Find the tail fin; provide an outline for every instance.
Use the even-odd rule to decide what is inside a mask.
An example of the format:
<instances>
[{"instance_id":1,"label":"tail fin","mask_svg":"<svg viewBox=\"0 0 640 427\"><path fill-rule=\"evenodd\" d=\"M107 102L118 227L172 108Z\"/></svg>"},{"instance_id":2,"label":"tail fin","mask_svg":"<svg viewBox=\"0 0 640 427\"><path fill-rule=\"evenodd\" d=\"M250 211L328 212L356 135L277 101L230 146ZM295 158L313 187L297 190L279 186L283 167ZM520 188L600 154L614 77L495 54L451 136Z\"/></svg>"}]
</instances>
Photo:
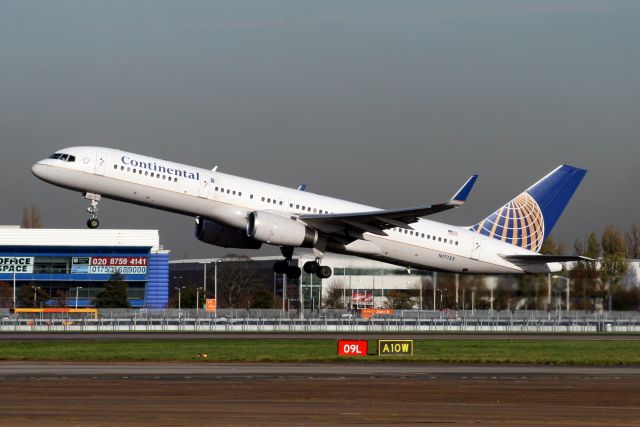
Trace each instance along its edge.
<instances>
[{"instance_id":1,"label":"tail fin","mask_svg":"<svg viewBox=\"0 0 640 427\"><path fill-rule=\"evenodd\" d=\"M550 233L587 171L567 165L561 165L529 188L479 223L469 228L478 233L528 249L539 252L544 240Z\"/></svg>"}]
</instances>

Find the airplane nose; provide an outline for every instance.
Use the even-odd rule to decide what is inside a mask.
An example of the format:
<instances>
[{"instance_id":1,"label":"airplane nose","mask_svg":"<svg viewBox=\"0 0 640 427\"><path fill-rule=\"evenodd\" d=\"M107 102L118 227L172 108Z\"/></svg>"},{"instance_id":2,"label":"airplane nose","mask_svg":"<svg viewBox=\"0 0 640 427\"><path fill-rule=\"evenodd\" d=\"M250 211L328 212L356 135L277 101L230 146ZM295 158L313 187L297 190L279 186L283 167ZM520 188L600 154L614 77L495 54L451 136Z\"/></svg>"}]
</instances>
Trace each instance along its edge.
<instances>
[{"instance_id":1,"label":"airplane nose","mask_svg":"<svg viewBox=\"0 0 640 427\"><path fill-rule=\"evenodd\" d=\"M32 167L32 172L35 176L44 181L50 182L53 178L55 172L51 166L41 163L43 162L37 162Z\"/></svg>"},{"instance_id":2,"label":"airplane nose","mask_svg":"<svg viewBox=\"0 0 640 427\"><path fill-rule=\"evenodd\" d=\"M44 173L45 166L40 163L35 163L32 167L32 173L37 177L41 179Z\"/></svg>"}]
</instances>

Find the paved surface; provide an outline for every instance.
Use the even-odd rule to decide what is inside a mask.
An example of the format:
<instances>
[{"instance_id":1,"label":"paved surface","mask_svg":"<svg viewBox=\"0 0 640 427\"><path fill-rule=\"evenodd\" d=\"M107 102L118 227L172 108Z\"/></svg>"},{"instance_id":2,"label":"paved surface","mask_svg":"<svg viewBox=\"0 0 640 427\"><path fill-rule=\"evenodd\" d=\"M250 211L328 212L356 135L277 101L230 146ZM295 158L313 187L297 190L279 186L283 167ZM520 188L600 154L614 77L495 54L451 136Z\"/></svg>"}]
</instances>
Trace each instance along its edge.
<instances>
[{"instance_id":1,"label":"paved surface","mask_svg":"<svg viewBox=\"0 0 640 427\"><path fill-rule=\"evenodd\" d=\"M356 337L360 339L465 339L469 340L486 339L529 340L640 340L640 334L558 334L544 333L540 334L530 333L526 334L498 333L418 333L413 332L393 333L352 333L348 332L334 333L313 332L309 333L272 333L268 332L254 333L220 333L198 332L183 333L167 332L103 332L99 333L91 332L69 332L65 333L55 332L48 333L38 332L6 332L0 334L0 341L57 341L80 340L133 340L194 339L332 339Z\"/></svg>"},{"instance_id":2,"label":"paved surface","mask_svg":"<svg viewBox=\"0 0 640 427\"><path fill-rule=\"evenodd\" d=\"M401 379L410 378L424 379L449 378L467 379L471 377L496 378L517 378L534 377L549 378L570 377L608 379L617 379L626 378L640 380L640 366L628 367L597 367L518 365L459 365L403 363L354 363L347 361L341 363L217 363L141 362L137 363L123 362L84 362L80 363L68 362L0 362L0 380L11 379L36 379L78 377L126 379L148 377L188 380L196 376L211 379L229 378L252 379L307 378L317 377L322 378L397 378Z\"/></svg>"},{"instance_id":3,"label":"paved surface","mask_svg":"<svg viewBox=\"0 0 640 427\"><path fill-rule=\"evenodd\" d=\"M225 364L203 363L32 363L0 362L0 425L206 425L233 426L354 425L446 424L469 425L595 425L640 425L640 367L469 366L463 365L371 364Z\"/></svg>"}]
</instances>

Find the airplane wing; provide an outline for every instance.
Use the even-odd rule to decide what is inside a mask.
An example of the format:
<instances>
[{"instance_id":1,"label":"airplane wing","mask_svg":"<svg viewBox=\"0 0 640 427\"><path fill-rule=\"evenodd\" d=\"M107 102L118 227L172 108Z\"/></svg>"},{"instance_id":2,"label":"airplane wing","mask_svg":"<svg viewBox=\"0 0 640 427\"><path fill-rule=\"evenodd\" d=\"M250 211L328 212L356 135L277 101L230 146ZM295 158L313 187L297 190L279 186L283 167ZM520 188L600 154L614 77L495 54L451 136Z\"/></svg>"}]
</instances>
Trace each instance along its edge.
<instances>
[{"instance_id":1,"label":"airplane wing","mask_svg":"<svg viewBox=\"0 0 640 427\"><path fill-rule=\"evenodd\" d=\"M434 214L461 206L465 201L477 179L478 175L473 175L467 181L452 197L449 201L438 204L404 209L346 213L324 215L300 215L299 219L320 231L327 233L361 234L367 232L379 235L387 235L383 230L396 227L407 229L413 229L409 224L417 222L418 218Z\"/></svg>"},{"instance_id":2,"label":"airplane wing","mask_svg":"<svg viewBox=\"0 0 640 427\"><path fill-rule=\"evenodd\" d=\"M580 256L547 255L501 255L503 258L516 264L541 264L559 262L584 261L591 262L595 262L596 260L588 257Z\"/></svg>"}]
</instances>

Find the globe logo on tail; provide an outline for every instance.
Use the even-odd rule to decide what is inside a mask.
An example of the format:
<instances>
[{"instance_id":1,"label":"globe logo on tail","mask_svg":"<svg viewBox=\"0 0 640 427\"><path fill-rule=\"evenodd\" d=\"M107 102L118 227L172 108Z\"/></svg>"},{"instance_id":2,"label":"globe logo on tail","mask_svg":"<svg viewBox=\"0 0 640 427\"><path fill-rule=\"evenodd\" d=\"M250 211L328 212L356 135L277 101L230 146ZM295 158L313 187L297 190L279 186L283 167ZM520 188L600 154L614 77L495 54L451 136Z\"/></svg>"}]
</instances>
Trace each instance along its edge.
<instances>
[{"instance_id":1,"label":"globe logo on tail","mask_svg":"<svg viewBox=\"0 0 640 427\"><path fill-rule=\"evenodd\" d=\"M537 202L526 191L521 194L485 219L470 229L480 234L518 246L538 252L541 248L544 237L544 218L541 210Z\"/></svg>"}]
</instances>

